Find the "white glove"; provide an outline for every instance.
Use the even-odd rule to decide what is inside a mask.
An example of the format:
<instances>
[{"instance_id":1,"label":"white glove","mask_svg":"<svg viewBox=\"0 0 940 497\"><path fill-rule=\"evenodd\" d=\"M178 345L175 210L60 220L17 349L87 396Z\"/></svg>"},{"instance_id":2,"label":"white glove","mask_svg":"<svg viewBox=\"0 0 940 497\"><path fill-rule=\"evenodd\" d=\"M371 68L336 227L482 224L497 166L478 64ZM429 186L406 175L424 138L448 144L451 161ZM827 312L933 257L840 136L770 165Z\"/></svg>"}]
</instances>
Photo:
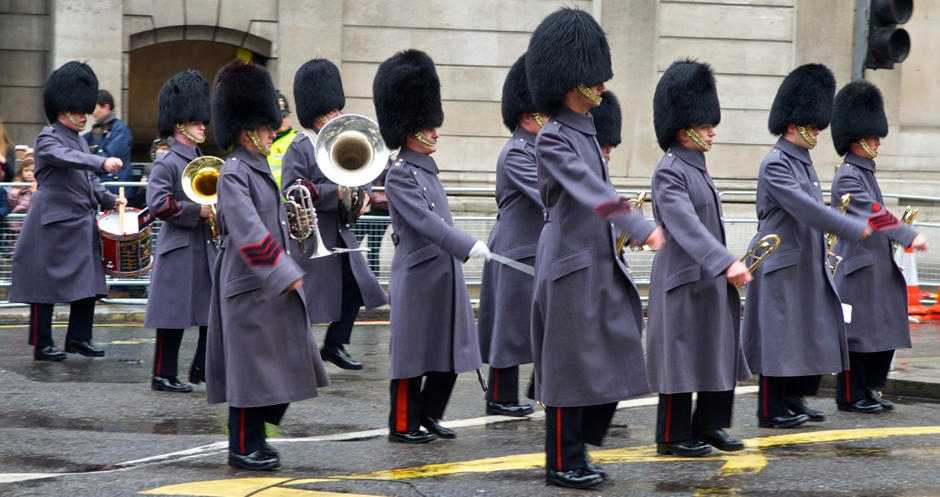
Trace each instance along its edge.
<instances>
[{"instance_id":1,"label":"white glove","mask_svg":"<svg viewBox=\"0 0 940 497\"><path fill-rule=\"evenodd\" d=\"M487 246L483 242L478 240L471 248L469 253L469 257L474 258L482 258L486 260L491 259L492 255L490 251Z\"/></svg>"}]
</instances>

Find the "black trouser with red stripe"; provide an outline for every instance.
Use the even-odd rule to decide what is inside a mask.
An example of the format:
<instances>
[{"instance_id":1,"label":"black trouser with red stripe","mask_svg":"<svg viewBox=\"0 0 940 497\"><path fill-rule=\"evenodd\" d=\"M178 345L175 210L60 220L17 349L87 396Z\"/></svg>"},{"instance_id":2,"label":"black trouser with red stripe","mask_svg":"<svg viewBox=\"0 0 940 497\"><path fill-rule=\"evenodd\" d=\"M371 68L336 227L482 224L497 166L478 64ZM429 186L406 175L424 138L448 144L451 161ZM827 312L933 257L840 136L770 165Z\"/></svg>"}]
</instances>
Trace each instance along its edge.
<instances>
[{"instance_id":1,"label":"black trouser with red stripe","mask_svg":"<svg viewBox=\"0 0 940 497\"><path fill-rule=\"evenodd\" d=\"M156 342L154 350L153 375L165 377L176 377L178 373L178 361L179 351L184 331L183 329L156 329ZM204 370L205 365L207 326L200 326L196 350L193 360L194 365Z\"/></svg>"},{"instance_id":2,"label":"black trouser with red stripe","mask_svg":"<svg viewBox=\"0 0 940 497\"><path fill-rule=\"evenodd\" d=\"M585 467L587 460L584 443L601 446L616 409L616 403L598 405L573 407L546 407L546 436L545 441L546 469L554 471L568 471Z\"/></svg>"},{"instance_id":3,"label":"black trouser with red stripe","mask_svg":"<svg viewBox=\"0 0 940 497\"><path fill-rule=\"evenodd\" d=\"M709 431L731 427L734 394L733 390L714 392L698 392L694 413L692 407L692 393L660 394L658 406L656 436L656 443L676 443L685 441L696 440L704 433Z\"/></svg>"},{"instance_id":4,"label":"black trouser with red stripe","mask_svg":"<svg viewBox=\"0 0 940 497\"><path fill-rule=\"evenodd\" d=\"M486 392L486 401L502 403L515 403L519 401L519 390L518 386L519 366L514 366L506 368L496 368L491 366L489 369L489 386ZM530 379L529 391L532 391L534 382ZM531 392L528 396L532 397Z\"/></svg>"},{"instance_id":5,"label":"black trouser with red stripe","mask_svg":"<svg viewBox=\"0 0 940 497\"><path fill-rule=\"evenodd\" d=\"M421 417L424 416L436 419L441 419L457 378L456 373L448 372L427 372L423 376L391 380L390 384L391 404L392 408L389 417L389 432L410 432L419 430Z\"/></svg>"},{"instance_id":6,"label":"black trouser with red stripe","mask_svg":"<svg viewBox=\"0 0 940 497\"><path fill-rule=\"evenodd\" d=\"M336 345L349 344L351 335L355 320L363 303L361 294L350 265L349 258L350 254L341 254L342 266L342 295L340 320L331 323L328 328L324 340L324 345Z\"/></svg>"},{"instance_id":7,"label":"black trouser with red stripe","mask_svg":"<svg viewBox=\"0 0 940 497\"><path fill-rule=\"evenodd\" d=\"M894 354L894 350L866 353L849 351L850 370L839 373L836 382L836 401L838 405L847 405L868 398L868 389L881 387L885 385L891 362Z\"/></svg>"},{"instance_id":8,"label":"black trouser with red stripe","mask_svg":"<svg viewBox=\"0 0 940 497\"><path fill-rule=\"evenodd\" d=\"M265 430L265 423L279 425L282 418L289 404L285 403L275 405L249 408L229 407L229 418L228 422L229 434L229 451L246 456L261 449L266 441Z\"/></svg>"},{"instance_id":9,"label":"black trouser with red stripe","mask_svg":"<svg viewBox=\"0 0 940 497\"><path fill-rule=\"evenodd\" d=\"M792 415L785 405L786 397L798 397L813 396L817 394L821 378L821 375L797 376L791 376L785 377L760 375L757 414L759 418L769 418Z\"/></svg>"},{"instance_id":10,"label":"black trouser with red stripe","mask_svg":"<svg viewBox=\"0 0 940 497\"><path fill-rule=\"evenodd\" d=\"M68 326L66 341L87 341L91 339L96 298L92 297L71 302ZM30 304L30 323L28 343L39 348L54 345L52 337L52 319L54 304Z\"/></svg>"}]
</instances>

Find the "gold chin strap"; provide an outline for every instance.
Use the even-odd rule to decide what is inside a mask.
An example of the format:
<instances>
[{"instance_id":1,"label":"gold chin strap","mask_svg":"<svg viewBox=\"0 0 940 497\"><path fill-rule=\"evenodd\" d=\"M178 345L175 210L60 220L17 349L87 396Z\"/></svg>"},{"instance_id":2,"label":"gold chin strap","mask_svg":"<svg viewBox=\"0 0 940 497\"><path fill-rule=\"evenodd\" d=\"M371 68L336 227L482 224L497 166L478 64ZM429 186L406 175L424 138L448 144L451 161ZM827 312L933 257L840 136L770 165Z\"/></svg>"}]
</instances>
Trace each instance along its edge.
<instances>
[{"instance_id":1,"label":"gold chin strap","mask_svg":"<svg viewBox=\"0 0 940 497\"><path fill-rule=\"evenodd\" d=\"M703 140L696 130L692 128L688 128L684 130L686 135L693 141L698 145L703 148L705 152L710 151L713 147Z\"/></svg>"},{"instance_id":2,"label":"gold chin strap","mask_svg":"<svg viewBox=\"0 0 940 497\"><path fill-rule=\"evenodd\" d=\"M602 97L595 95L593 91L582 83L579 83L576 88L580 93L593 102L598 104L603 101Z\"/></svg>"},{"instance_id":3,"label":"gold chin strap","mask_svg":"<svg viewBox=\"0 0 940 497\"><path fill-rule=\"evenodd\" d=\"M318 116L318 120L324 124L328 123L330 119L328 118L326 114Z\"/></svg>"},{"instance_id":4,"label":"gold chin strap","mask_svg":"<svg viewBox=\"0 0 940 497\"><path fill-rule=\"evenodd\" d=\"M530 114L540 127L544 127L544 121L540 113L538 112L532 112L534 113L530 113Z\"/></svg>"},{"instance_id":5,"label":"gold chin strap","mask_svg":"<svg viewBox=\"0 0 940 497\"><path fill-rule=\"evenodd\" d=\"M811 148L813 148L817 145L817 141L812 138L809 134L804 126L800 125L801 126L797 126L797 130L802 137Z\"/></svg>"},{"instance_id":6,"label":"gold chin strap","mask_svg":"<svg viewBox=\"0 0 940 497\"><path fill-rule=\"evenodd\" d=\"M76 120L73 116L71 112L64 112L64 114L71 123L77 127L82 128L84 128L84 125L80 122Z\"/></svg>"},{"instance_id":7,"label":"gold chin strap","mask_svg":"<svg viewBox=\"0 0 940 497\"><path fill-rule=\"evenodd\" d=\"M259 137L256 130L250 130L247 134L250 139L255 146L262 155L267 156L270 154L270 150L264 146Z\"/></svg>"},{"instance_id":8,"label":"gold chin strap","mask_svg":"<svg viewBox=\"0 0 940 497\"><path fill-rule=\"evenodd\" d=\"M205 141L205 137L198 139L193 135L186 130L185 126L181 123L177 123L176 128L179 132L194 142L200 144Z\"/></svg>"},{"instance_id":9,"label":"gold chin strap","mask_svg":"<svg viewBox=\"0 0 940 497\"><path fill-rule=\"evenodd\" d=\"M436 141L433 142L426 137L425 136L422 131L418 131L413 134L414 138L415 138L422 143L428 146L432 147L436 147Z\"/></svg>"},{"instance_id":10,"label":"gold chin strap","mask_svg":"<svg viewBox=\"0 0 940 497\"><path fill-rule=\"evenodd\" d=\"M877 158L878 153L872 150L868 144L866 139L861 139L857 142L863 150L868 154L871 159Z\"/></svg>"}]
</instances>

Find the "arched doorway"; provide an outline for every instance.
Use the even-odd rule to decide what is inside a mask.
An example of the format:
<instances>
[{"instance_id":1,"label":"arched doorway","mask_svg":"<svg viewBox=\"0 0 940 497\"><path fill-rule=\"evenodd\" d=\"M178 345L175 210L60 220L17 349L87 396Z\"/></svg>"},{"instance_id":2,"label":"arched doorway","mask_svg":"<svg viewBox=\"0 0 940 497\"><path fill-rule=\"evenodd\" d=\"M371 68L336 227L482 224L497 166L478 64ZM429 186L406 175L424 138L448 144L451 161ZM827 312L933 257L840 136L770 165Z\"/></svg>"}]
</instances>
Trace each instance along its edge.
<instances>
[{"instance_id":1,"label":"arched doorway","mask_svg":"<svg viewBox=\"0 0 940 497\"><path fill-rule=\"evenodd\" d=\"M184 70L191 69L200 71L211 84L218 70L233 59L239 58L264 65L267 57L231 44L199 40L181 40L152 44L129 51L128 107L127 112L128 124L133 133L133 161L149 162L149 149L158 132L158 113L157 98L162 85L173 75ZM207 141L200 147L204 154L223 155L217 146L209 125Z\"/></svg>"}]
</instances>

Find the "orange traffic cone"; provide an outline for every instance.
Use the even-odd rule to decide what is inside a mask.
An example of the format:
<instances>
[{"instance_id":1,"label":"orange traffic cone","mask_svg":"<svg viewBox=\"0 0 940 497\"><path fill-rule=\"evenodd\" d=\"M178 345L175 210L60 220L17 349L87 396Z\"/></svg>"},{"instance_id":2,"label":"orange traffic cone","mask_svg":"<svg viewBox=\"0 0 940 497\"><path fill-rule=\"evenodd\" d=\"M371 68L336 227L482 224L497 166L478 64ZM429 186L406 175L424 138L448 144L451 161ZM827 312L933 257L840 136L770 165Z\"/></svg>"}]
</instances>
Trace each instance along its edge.
<instances>
[{"instance_id":1,"label":"orange traffic cone","mask_svg":"<svg viewBox=\"0 0 940 497\"><path fill-rule=\"evenodd\" d=\"M909 247L902 250L899 266L901 267L906 283L908 298L908 311L909 315L923 315L929 313L928 309L921 304L920 299L920 290L917 275L916 260L913 249ZM940 313L940 307L935 311Z\"/></svg>"}]
</instances>

